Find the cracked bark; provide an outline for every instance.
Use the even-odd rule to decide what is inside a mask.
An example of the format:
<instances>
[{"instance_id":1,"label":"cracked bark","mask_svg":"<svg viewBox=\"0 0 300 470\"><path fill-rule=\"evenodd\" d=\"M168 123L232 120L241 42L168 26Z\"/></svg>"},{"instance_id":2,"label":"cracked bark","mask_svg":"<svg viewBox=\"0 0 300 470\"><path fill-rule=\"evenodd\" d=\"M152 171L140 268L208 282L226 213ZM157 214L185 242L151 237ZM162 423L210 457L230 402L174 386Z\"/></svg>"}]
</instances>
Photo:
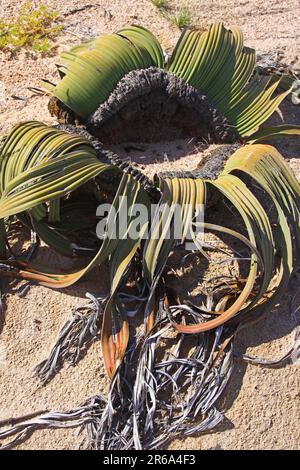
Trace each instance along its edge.
<instances>
[{"instance_id":1,"label":"cracked bark","mask_svg":"<svg viewBox=\"0 0 300 470\"><path fill-rule=\"evenodd\" d=\"M104 143L112 144L129 141L140 141L149 142L182 138L190 136L199 138L211 143L232 143L235 139L234 132L227 120L213 105L205 94L197 90L175 75L160 69L153 67L147 69L130 71L118 84L106 102L100 105L96 112L85 122L56 99L51 99L49 105L50 112L58 117L59 122L84 125L90 133L98 138Z\"/></svg>"}]
</instances>

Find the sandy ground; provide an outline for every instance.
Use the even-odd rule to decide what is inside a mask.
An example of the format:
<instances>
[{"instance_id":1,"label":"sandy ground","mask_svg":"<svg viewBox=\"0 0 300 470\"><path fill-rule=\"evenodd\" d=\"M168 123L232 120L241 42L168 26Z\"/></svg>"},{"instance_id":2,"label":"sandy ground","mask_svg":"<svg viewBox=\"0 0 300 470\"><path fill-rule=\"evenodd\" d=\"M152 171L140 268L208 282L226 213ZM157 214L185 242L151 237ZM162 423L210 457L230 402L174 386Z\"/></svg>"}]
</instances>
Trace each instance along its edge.
<instances>
[{"instance_id":1,"label":"sandy ground","mask_svg":"<svg viewBox=\"0 0 300 470\"><path fill-rule=\"evenodd\" d=\"M5 317L0 323L0 420L42 410L67 410L95 394L107 391L108 384L101 357L100 345L97 340L75 368L64 368L46 387L40 388L32 375L33 367L47 356L61 326L69 316L72 307L81 303L87 290L97 294L107 292L103 269L95 271L77 285L59 292L36 286L31 288L24 298L19 298L15 293L18 283L5 283L6 305ZM132 22L143 24L156 34L167 51L171 50L179 34L179 30L158 14L156 8L147 0L85 1L75 0L53 0L50 4L64 15L65 28L56 42L56 48L51 57L44 58L28 52L21 52L12 56L0 53L0 76L4 97L0 104L0 133L4 133L20 120L37 119L49 123L54 122L47 110L47 98L33 95L26 87L39 85L39 78L56 79L55 64L61 51L84 38L110 31ZM300 386L299 363L279 369L264 369L246 364L237 358L234 374L225 394L222 405L226 415L225 423L213 434L173 441L168 448L175 449L300 449ZM223 20L226 24L243 28L246 44L264 52L278 50L283 52L285 61L299 66L299 4L297 0L247 1L228 0L218 1L191 0L184 2L190 6L194 25L206 28L213 20ZM290 299L299 292L300 273L294 275L289 288L281 302L262 322L240 333L237 344L237 351L265 357L277 357L288 348L295 323L289 312ZM130 153L129 158L142 165L151 160L150 174L171 164L181 168L194 168L201 159L201 155L192 140L141 147L141 150ZM76 430L38 431L18 449L77 449L83 442ZM300 181L300 154L295 139L278 143ZM45 262L55 266L69 267L71 262L43 249L41 256ZM18 10L19 0L1 0L0 17L15 15ZM299 122L299 110L288 105L283 108L284 117L289 116L289 122ZM73 11L87 4L96 6L77 12ZM170 1L173 9L182 2ZM23 99L14 99L14 95Z\"/></svg>"}]
</instances>

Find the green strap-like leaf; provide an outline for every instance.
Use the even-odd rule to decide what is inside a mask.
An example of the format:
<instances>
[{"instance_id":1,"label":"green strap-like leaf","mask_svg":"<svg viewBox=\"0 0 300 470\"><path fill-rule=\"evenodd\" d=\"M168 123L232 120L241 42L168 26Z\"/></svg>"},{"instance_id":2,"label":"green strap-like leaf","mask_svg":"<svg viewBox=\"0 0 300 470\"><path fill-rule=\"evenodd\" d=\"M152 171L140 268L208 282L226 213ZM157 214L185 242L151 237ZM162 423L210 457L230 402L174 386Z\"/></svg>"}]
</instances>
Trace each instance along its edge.
<instances>
[{"instance_id":1,"label":"green strap-like leaf","mask_svg":"<svg viewBox=\"0 0 300 470\"><path fill-rule=\"evenodd\" d=\"M147 68L151 66L164 67L164 56L160 45L154 35L144 28L139 26L131 26L122 29L116 33L102 36L97 39L73 48L68 52L62 54L59 69L62 79L51 91L56 97L79 115L86 118L98 108L100 104L106 101L120 79L132 70Z\"/></svg>"},{"instance_id":2,"label":"green strap-like leaf","mask_svg":"<svg viewBox=\"0 0 300 470\"><path fill-rule=\"evenodd\" d=\"M206 93L217 108L228 118L229 122L236 132L237 136L243 137L251 134L274 112L284 98L291 92L292 84L288 87L284 86L284 91L277 96L273 98L273 94L281 87L281 82L286 84L285 78L273 80L273 76L267 77L256 74L254 78L252 77L255 65L255 54L254 50L244 47L242 34L238 29L234 28L230 30L226 29L222 23L214 23L207 32L193 31L184 31L180 37L170 61L168 69L199 90Z\"/></svg>"},{"instance_id":3,"label":"green strap-like leaf","mask_svg":"<svg viewBox=\"0 0 300 470\"><path fill-rule=\"evenodd\" d=\"M292 135L299 135L300 137L300 126L286 124L288 125L278 125L273 127L261 129L250 137L247 141L249 144L260 142L266 140L268 140L273 137L276 137Z\"/></svg>"}]
</instances>

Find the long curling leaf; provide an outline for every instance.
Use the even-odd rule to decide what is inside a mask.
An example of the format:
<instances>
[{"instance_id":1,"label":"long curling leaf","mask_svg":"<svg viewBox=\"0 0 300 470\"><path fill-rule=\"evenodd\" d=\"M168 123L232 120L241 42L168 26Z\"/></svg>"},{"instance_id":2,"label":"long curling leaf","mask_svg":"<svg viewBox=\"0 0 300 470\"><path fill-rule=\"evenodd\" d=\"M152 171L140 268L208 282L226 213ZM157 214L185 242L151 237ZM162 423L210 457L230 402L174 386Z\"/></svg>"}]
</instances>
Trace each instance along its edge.
<instances>
[{"instance_id":1,"label":"long curling leaf","mask_svg":"<svg viewBox=\"0 0 300 470\"><path fill-rule=\"evenodd\" d=\"M275 137L294 135L300 136L300 126L287 124L285 125L278 125L273 127L261 129L250 137L247 141L248 144L256 143Z\"/></svg>"},{"instance_id":2,"label":"long curling leaf","mask_svg":"<svg viewBox=\"0 0 300 470\"><path fill-rule=\"evenodd\" d=\"M189 84L206 93L217 108L228 118L229 122L236 132L237 136L243 137L251 134L274 112L280 103L292 91L292 85L273 99L272 94L281 87L281 80L277 80L273 83L273 77L262 77L258 75L252 77L255 65L255 54L254 50L244 47L242 34L237 28L227 29L221 23L214 23L207 32L195 31L188 32L184 31L179 39L167 69L176 74ZM269 88L265 88L269 82L273 84Z\"/></svg>"},{"instance_id":3,"label":"long curling leaf","mask_svg":"<svg viewBox=\"0 0 300 470\"><path fill-rule=\"evenodd\" d=\"M59 68L62 78L52 91L57 98L80 116L86 118L94 112L101 103L105 102L120 79L133 70L145 68L152 66L163 67L164 59L161 47L156 38L145 28L138 26L131 26L109 35L105 35L97 39L74 48L68 53L63 53L61 59L62 64Z\"/></svg>"}]
</instances>

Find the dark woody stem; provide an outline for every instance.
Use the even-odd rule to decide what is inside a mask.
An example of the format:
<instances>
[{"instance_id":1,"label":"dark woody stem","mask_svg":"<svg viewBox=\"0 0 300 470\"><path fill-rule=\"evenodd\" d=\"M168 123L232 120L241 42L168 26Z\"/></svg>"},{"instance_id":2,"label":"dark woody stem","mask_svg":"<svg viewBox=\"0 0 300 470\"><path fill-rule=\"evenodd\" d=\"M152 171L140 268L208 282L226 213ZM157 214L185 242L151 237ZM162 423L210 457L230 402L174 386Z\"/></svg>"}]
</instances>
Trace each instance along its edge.
<instances>
[{"instance_id":1,"label":"dark woody stem","mask_svg":"<svg viewBox=\"0 0 300 470\"><path fill-rule=\"evenodd\" d=\"M236 139L235 134L227 120L211 103L206 94L197 90L175 75L157 68L152 67L147 69L131 71L120 81L106 102L100 105L96 112L85 122L55 98L51 99L49 103L50 112L58 117L60 123L83 124L91 134L99 138L101 142L112 144L129 141L139 141L150 142L188 137L195 137L210 143L233 143Z\"/></svg>"}]
</instances>

